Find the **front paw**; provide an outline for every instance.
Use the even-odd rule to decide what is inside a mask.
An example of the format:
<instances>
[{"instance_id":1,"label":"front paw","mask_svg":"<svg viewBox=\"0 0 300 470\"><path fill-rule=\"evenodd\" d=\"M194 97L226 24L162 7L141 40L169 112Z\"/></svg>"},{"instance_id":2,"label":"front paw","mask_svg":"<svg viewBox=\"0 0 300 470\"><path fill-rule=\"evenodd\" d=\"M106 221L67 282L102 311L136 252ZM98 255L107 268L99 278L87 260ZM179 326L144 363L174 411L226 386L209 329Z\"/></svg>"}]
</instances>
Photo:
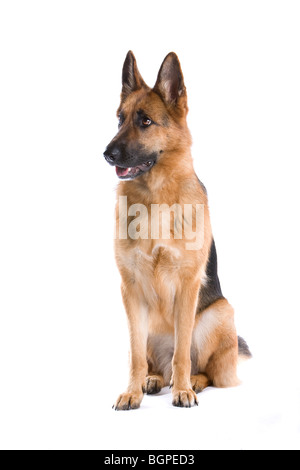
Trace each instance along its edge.
<instances>
[{"instance_id":1,"label":"front paw","mask_svg":"<svg viewBox=\"0 0 300 470\"><path fill-rule=\"evenodd\" d=\"M195 393L192 389L184 390L174 390L174 388L172 392L173 396L173 400L172 402L173 406L180 407L190 408L195 405L199 406L198 405L198 402L197 397Z\"/></svg>"},{"instance_id":2,"label":"front paw","mask_svg":"<svg viewBox=\"0 0 300 470\"><path fill-rule=\"evenodd\" d=\"M114 406L113 407L116 411L123 410L132 410L137 409L139 408L143 398L143 393L124 393L119 396Z\"/></svg>"}]
</instances>

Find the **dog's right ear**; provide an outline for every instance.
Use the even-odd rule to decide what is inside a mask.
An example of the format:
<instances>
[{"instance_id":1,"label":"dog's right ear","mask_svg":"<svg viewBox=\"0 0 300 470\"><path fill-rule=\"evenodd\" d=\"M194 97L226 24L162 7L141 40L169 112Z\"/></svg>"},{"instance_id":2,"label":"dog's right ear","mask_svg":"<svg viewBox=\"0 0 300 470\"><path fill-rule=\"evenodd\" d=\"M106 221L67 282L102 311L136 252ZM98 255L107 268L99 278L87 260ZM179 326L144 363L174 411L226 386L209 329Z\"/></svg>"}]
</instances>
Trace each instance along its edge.
<instances>
[{"instance_id":1,"label":"dog's right ear","mask_svg":"<svg viewBox=\"0 0 300 470\"><path fill-rule=\"evenodd\" d=\"M132 51L129 51L127 55L123 66L122 79L122 85L121 100L124 101L127 97L130 94L134 91L138 90L144 87L148 88L143 79L137 67L136 59Z\"/></svg>"}]
</instances>

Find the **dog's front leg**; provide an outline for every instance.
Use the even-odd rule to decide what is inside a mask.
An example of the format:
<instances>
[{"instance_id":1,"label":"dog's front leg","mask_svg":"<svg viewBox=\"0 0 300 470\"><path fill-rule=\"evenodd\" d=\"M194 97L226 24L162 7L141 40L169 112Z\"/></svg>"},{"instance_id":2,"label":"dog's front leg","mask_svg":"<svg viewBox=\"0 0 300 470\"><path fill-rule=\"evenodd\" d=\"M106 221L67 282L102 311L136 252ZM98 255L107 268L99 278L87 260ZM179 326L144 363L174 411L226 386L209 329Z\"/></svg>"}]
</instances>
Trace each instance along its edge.
<instances>
[{"instance_id":1,"label":"dog's front leg","mask_svg":"<svg viewBox=\"0 0 300 470\"><path fill-rule=\"evenodd\" d=\"M191 375L191 347L192 335L195 319L196 308L197 306L200 282L184 282L180 293L176 296L175 307L175 347L173 359L173 371L171 383L173 398L173 405L180 407L190 407L198 404L196 395L192 388L190 379Z\"/></svg>"},{"instance_id":2,"label":"dog's front leg","mask_svg":"<svg viewBox=\"0 0 300 470\"><path fill-rule=\"evenodd\" d=\"M143 394L146 387L146 376L148 372L147 355L148 321L148 313L147 308L137 295L133 287L122 285L122 291L123 299L128 319L130 338L130 373L129 384L126 392L120 395L115 405L115 410L127 410L139 408L143 398Z\"/></svg>"}]
</instances>

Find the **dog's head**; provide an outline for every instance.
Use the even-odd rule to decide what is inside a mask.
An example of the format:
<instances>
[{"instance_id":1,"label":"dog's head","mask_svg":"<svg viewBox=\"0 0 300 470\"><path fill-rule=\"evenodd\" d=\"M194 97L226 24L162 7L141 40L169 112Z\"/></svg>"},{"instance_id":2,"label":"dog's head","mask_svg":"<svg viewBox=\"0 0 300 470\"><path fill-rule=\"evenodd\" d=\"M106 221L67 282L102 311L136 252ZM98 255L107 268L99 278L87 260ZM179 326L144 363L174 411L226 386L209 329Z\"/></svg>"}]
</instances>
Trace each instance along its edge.
<instances>
[{"instance_id":1,"label":"dog's head","mask_svg":"<svg viewBox=\"0 0 300 470\"><path fill-rule=\"evenodd\" d=\"M110 165L115 166L118 177L123 180L132 180L148 172L168 155L177 151L183 146L190 145L190 137L186 123L186 116L188 111L186 90L180 64L177 56L174 52L167 55L159 71L156 83L153 89L147 86L139 72L134 55L130 50L126 57L123 67L121 101L117 114L119 121L119 130L117 134L107 147L104 153L104 157Z\"/></svg>"}]
</instances>

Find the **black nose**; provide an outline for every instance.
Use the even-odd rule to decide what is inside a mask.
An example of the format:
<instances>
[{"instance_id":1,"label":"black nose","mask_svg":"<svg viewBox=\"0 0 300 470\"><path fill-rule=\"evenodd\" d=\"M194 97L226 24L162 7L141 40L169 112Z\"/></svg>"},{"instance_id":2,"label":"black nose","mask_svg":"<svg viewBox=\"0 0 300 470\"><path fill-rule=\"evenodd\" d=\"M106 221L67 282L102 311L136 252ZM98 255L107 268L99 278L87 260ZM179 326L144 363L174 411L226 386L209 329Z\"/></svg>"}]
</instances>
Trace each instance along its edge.
<instances>
[{"instance_id":1,"label":"black nose","mask_svg":"<svg viewBox=\"0 0 300 470\"><path fill-rule=\"evenodd\" d=\"M120 155L120 151L117 147L111 148L108 147L105 151L104 154L104 156L107 162L113 165Z\"/></svg>"}]
</instances>

